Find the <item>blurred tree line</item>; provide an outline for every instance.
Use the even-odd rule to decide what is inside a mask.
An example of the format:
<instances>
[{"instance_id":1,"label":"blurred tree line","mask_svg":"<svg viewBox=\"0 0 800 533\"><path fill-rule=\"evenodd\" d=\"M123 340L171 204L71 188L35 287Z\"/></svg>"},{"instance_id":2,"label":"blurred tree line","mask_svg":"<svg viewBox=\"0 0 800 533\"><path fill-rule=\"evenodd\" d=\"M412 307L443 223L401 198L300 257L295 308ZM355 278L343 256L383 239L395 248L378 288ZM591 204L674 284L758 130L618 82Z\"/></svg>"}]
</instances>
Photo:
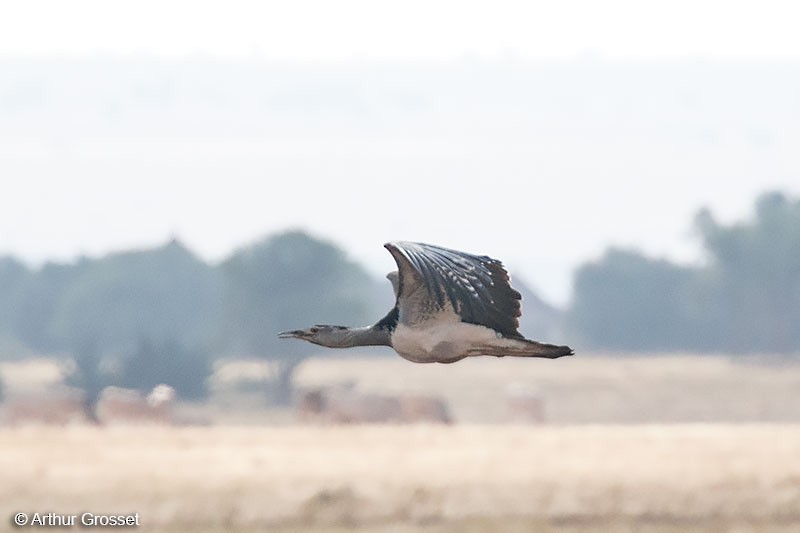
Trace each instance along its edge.
<instances>
[{"instance_id":1,"label":"blurred tree line","mask_svg":"<svg viewBox=\"0 0 800 533\"><path fill-rule=\"evenodd\" d=\"M0 257L0 357L17 357L35 353L58 354L73 365L71 382L93 395L109 384L146 390L162 382L171 384L185 400L204 398L215 358L230 356L258 356L271 360L276 376L271 391L275 402L288 402L292 373L304 358L321 351L309 343L280 341L275 333L317 323L366 325L382 316L392 301L387 282L375 280L339 248L299 231L274 235L239 250L217 265L203 262L177 240L156 248L115 253L96 259L83 258L70 264L48 263L35 270L12 257ZM707 257L700 266L679 265L634 251L611 248L599 260L583 264L576 273L572 303L563 315L526 292L523 322L526 334L539 338L547 331L566 330L565 339L575 346L619 350L674 350L794 353L800 348L800 203L776 192L758 197L754 218L729 225L719 224L707 209L697 214L694 223ZM550 324L556 316L563 328Z\"/></svg>"},{"instance_id":2,"label":"blurred tree line","mask_svg":"<svg viewBox=\"0 0 800 533\"><path fill-rule=\"evenodd\" d=\"M572 304L567 315L568 329L586 345L601 348L629 350L687 350L735 353L795 353L800 351L800 202L779 192L770 192L757 198L753 219L727 225L720 224L708 209L701 210L695 217L694 226L705 251L705 262L698 266L686 266L647 257L636 251L609 249L601 259L583 265L576 273Z\"/></svg>"},{"instance_id":3,"label":"blurred tree line","mask_svg":"<svg viewBox=\"0 0 800 533\"><path fill-rule=\"evenodd\" d=\"M34 271L13 257L0 257L0 355L17 356L33 353L58 354L72 363L71 383L85 389L91 397L109 384L146 390L161 382L171 384L183 399L200 399L207 394L207 382L215 358L227 356L261 356L273 361L277 369L276 401L288 400L290 376L296 365L315 350L306 343L279 341L276 332L322 321L367 324L386 310L378 307L376 281L335 246L298 231L276 235L237 251L220 264L212 265L201 260L176 239L158 248L110 254L98 259L83 258L72 264L49 263Z\"/></svg>"}]
</instances>

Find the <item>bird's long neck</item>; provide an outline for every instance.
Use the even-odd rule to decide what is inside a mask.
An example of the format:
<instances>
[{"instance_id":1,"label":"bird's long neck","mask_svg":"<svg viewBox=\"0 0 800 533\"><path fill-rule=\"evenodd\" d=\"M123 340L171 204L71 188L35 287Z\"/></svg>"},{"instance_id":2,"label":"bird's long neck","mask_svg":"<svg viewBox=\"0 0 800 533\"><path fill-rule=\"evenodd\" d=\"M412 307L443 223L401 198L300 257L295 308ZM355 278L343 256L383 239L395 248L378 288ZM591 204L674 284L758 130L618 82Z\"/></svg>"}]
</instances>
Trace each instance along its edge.
<instances>
[{"instance_id":1,"label":"bird's long neck","mask_svg":"<svg viewBox=\"0 0 800 533\"><path fill-rule=\"evenodd\" d=\"M321 344L328 347L337 348L346 348L360 346L391 346L389 332L384 329L373 326L366 327L344 328L334 330L328 333L324 339L319 339Z\"/></svg>"}]
</instances>

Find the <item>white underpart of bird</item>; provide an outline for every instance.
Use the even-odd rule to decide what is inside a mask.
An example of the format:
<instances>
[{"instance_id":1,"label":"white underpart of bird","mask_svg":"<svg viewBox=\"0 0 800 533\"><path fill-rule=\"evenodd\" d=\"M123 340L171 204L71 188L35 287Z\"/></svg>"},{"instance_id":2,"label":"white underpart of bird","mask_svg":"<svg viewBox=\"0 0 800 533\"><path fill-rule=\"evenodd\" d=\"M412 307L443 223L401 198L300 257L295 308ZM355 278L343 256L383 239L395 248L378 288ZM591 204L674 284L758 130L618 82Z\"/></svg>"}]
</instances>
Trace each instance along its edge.
<instances>
[{"instance_id":1,"label":"white underpart of bird","mask_svg":"<svg viewBox=\"0 0 800 533\"><path fill-rule=\"evenodd\" d=\"M489 355L488 351L513 351L519 341L504 338L492 329L484 326L469 324L455 320L453 321L436 321L432 324L419 327L410 327L399 323L392 337L392 346L397 353L408 360L419 363L438 362L454 362L470 355Z\"/></svg>"},{"instance_id":2,"label":"white underpart of bird","mask_svg":"<svg viewBox=\"0 0 800 533\"><path fill-rule=\"evenodd\" d=\"M396 304L385 317L372 326L354 328L342 326L317 325L306 329L281 332L278 337L300 339L323 346L337 348L384 345L392 347L402 357L417 363L451 363L467 357L485 355L500 357L506 356L556 358L574 353L570 347L540 343L525 338L518 332L521 295L511 287L508 274L501 262L490 257L471 254L429 244L397 241L385 245L396 261L399 270L387 275L395 292Z\"/></svg>"}]
</instances>

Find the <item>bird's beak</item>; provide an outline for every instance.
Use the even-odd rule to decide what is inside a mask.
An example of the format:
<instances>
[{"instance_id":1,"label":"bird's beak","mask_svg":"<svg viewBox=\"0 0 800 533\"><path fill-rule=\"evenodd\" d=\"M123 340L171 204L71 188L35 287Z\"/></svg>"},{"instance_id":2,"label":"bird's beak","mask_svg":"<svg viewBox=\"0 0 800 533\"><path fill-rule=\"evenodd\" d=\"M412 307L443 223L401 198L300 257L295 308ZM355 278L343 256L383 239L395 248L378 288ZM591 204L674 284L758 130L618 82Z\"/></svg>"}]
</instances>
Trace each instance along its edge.
<instances>
[{"instance_id":1,"label":"bird's beak","mask_svg":"<svg viewBox=\"0 0 800 533\"><path fill-rule=\"evenodd\" d=\"M294 338L303 339L307 333L303 330L293 330L291 331L287 331L279 333L278 336L280 338Z\"/></svg>"}]
</instances>

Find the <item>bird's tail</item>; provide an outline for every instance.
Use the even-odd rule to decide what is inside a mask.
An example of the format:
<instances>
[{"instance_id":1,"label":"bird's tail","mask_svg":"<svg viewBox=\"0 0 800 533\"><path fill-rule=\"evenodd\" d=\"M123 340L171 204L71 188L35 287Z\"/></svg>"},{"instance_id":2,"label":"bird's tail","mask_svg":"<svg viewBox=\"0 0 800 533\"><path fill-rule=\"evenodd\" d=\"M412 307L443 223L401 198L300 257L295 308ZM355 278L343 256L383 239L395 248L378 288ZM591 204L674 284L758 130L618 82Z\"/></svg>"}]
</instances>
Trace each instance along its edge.
<instances>
[{"instance_id":1,"label":"bird's tail","mask_svg":"<svg viewBox=\"0 0 800 533\"><path fill-rule=\"evenodd\" d=\"M522 357L536 357L553 359L561 357L574 355L574 350L568 346L541 343L527 339L513 339L513 342L506 343L502 346L484 346L480 354L501 357L505 356Z\"/></svg>"}]
</instances>

